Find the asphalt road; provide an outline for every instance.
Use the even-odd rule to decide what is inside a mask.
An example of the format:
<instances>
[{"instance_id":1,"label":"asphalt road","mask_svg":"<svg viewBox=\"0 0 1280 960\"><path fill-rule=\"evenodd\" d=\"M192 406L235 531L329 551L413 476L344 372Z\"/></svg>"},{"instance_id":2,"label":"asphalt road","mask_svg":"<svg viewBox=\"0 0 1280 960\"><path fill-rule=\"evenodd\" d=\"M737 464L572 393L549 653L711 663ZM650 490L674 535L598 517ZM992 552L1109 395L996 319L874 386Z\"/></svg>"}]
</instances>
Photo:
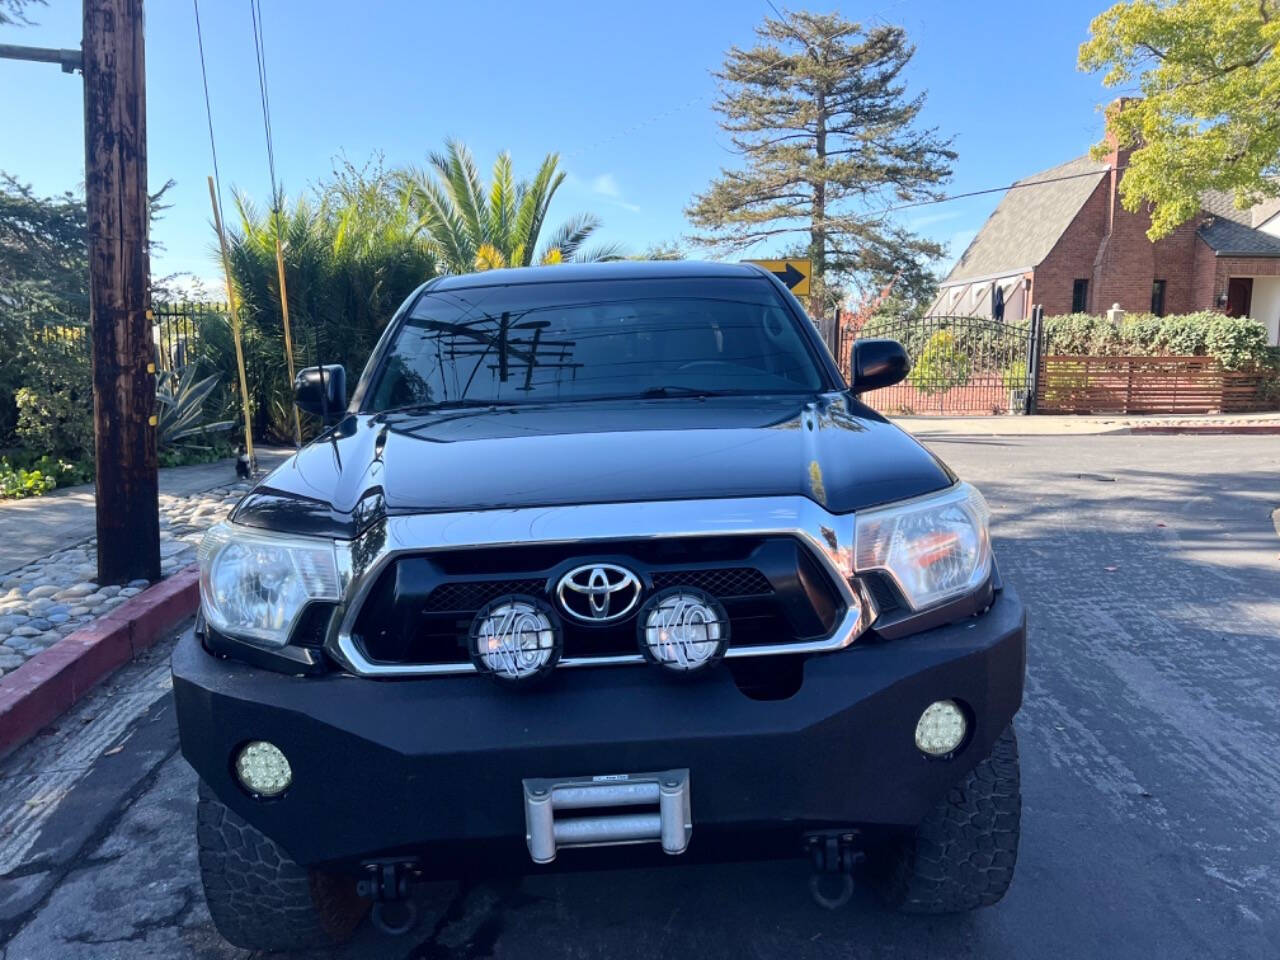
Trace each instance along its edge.
<instances>
[{"instance_id":1,"label":"asphalt road","mask_svg":"<svg viewBox=\"0 0 1280 960\"><path fill-rule=\"evenodd\" d=\"M567 957L947 957L1053 957L1280 957L1280 544L1271 512L1280 505L1280 440L1275 437L1103 436L930 440L943 459L983 488L994 509L998 558L1032 609L1026 704L1018 720L1024 791L1023 839L1014 886L1003 904L972 915L931 919L890 915L861 890L847 909L829 913L810 902L802 862L525 878L524 882L432 888L422 896L423 921L405 938L387 939L365 926L342 958ZM200 892L193 847L194 776L177 754L162 649L122 672L51 731L0 767L0 959L242 957L214 933Z\"/></svg>"}]
</instances>

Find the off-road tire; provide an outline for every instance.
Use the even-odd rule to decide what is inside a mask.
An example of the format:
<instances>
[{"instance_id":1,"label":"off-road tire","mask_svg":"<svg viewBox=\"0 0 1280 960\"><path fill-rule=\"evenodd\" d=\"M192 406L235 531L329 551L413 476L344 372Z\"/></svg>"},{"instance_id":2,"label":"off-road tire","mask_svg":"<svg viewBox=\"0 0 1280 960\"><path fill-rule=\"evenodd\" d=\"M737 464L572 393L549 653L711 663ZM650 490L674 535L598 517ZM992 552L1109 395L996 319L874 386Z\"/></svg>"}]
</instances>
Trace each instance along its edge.
<instances>
[{"instance_id":1,"label":"off-road tire","mask_svg":"<svg viewBox=\"0 0 1280 960\"><path fill-rule=\"evenodd\" d=\"M368 901L356 895L355 879L304 868L290 859L283 850L218 800L202 781L198 787L197 836L200 872L208 907L216 928L225 940L242 948L266 952L331 946L348 940L368 909Z\"/></svg>"},{"instance_id":2,"label":"off-road tire","mask_svg":"<svg viewBox=\"0 0 1280 960\"><path fill-rule=\"evenodd\" d=\"M1011 725L997 740L990 755L981 761L943 798L912 835L900 839L882 852L878 877L882 895L890 906L904 913L940 914L965 911L997 903L1004 896L1013 878L1019 840L1021 805L1019 762L1015 733Z\"/></svg>"}]
</instances>

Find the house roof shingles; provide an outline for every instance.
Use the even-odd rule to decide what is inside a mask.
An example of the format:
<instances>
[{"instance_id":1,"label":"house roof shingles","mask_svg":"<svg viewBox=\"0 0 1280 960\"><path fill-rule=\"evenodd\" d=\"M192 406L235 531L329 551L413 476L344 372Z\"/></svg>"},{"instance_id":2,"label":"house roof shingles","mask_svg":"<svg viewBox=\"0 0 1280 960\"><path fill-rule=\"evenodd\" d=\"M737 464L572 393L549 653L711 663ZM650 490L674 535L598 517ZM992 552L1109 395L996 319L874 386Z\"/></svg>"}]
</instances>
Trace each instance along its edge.
<instances>
[{"instance_id":1,"label":"house roof shingles","mask_svg":"<svg viewBox=\"0 0 1280 960\"><path fill-rule=\"evenodd\" d=\"M1240 209L1235 205L1234 194L1230 191L1206 190L1201 194L1200 199L1202 209L1215 217L1238 223L1250 227L1256 225L1251 222L1251 208Z\"/></svg>"},{"instance_id":2,"label":"house roof shingles","mask_svg":"<svg viewBox=\"0 0 1280 960\"><path fill-rule=\"evenodd\" d=\"M1280 238L1227 218L1213 216L1198 228L1198 236L1219 256L1250 257L1280 257Z\"/></svg>"},{"instance_id":3,"label":"house roof shingles","mask_svg":"<svg viewBox=\"0 0 1280 960\"><path fill-rule=\"evenodd\" d=\"M1018 181L1018 185L1042 183L1044 185L1026 188L1019 186L1008 191L943 282L942 286L1036 266L1047 256L1109 169L1086 155Z\"/></svg>"}]
</instances>

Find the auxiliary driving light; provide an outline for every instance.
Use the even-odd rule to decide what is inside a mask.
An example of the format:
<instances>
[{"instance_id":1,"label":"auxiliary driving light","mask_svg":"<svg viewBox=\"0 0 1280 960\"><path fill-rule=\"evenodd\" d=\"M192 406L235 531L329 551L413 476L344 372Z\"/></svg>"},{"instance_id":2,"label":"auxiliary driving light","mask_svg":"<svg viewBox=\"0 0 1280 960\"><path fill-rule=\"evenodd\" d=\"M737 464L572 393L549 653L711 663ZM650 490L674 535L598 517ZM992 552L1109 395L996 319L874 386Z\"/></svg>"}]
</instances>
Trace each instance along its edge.
<instances>
[{"instance_id":1,"label":"auxiliary driving light","mask_svg":"<svg viewBox=\"0 0 1280 960\"><path fill-rule=\"evenodd\" d=\"M477 669L505 682L524 681L545 675L554 669L560 658L562 646L561 634L553 614L548 606L535 598L517 595L498 598L485 606L476 615L470 632L471 658Z\"/></svg>"},{"instance_id":2,"label":"auxiliary driving light","mask_svg":"<svg viewBox=\"0 0 1280 960\"><path fill-rule=\"evenodd\" d=\"M915 743L922 752L933 757L941 757L953 753L962 744L967 732L967 721L961 708L952 700L942 700L930 704L923 712L918 722L915 734Z\"/></svg>"},{"instance_id":3,"label":"auxiliary driving light","mask_svg":"<svg viewBox=\"0 0 1280 960\"><path fill-rule=\"evenodd\" d=\"M720 603L706 592L690 587L677 586L657 593L642 608L639 618L639 645L642 653L648 660L674 672L688 674L705 669L721 660L728 644L730 631L728 617Z\"/></svg>"},{"instance_id":4,"label":"auxiliary driving light","mask_svg":"<svg viewBox=\"0 0 1280 960\"><path fill-rule=\"evenodd\" d=\"M240 782L250 793L267 798L280 796L292 783L292 772L288 760L279 748L267 741L252 741L245 745L236 756L235 771Z\"/></svg>"}]
</instances>

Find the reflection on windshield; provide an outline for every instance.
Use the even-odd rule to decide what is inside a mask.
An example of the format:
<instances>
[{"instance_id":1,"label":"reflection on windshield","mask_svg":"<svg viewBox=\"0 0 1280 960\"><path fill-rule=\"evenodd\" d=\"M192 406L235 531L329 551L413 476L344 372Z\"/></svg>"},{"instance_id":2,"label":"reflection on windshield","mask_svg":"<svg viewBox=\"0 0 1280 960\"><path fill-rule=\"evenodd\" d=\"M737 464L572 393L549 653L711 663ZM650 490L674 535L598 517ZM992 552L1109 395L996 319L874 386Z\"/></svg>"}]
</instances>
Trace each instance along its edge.
<instances>
[{"instance_id":1,"label":"reflection on windshield","mask_svg":"<svg viewBox=\"0 0 1280 960\"><path fill-rule=\"evenodd\" d=\"M486 294L473 304L457 293L426 294L399 331L371 393L374 410L424 406L462 406L630 396L660 397L730 393L806 392L821 388L822 378L795 322L766 284L747 281L736 296L615 296L628 283L611 283L604 298L600 284L536 284L460 291Z\"/></svg>"}]
</instances>

